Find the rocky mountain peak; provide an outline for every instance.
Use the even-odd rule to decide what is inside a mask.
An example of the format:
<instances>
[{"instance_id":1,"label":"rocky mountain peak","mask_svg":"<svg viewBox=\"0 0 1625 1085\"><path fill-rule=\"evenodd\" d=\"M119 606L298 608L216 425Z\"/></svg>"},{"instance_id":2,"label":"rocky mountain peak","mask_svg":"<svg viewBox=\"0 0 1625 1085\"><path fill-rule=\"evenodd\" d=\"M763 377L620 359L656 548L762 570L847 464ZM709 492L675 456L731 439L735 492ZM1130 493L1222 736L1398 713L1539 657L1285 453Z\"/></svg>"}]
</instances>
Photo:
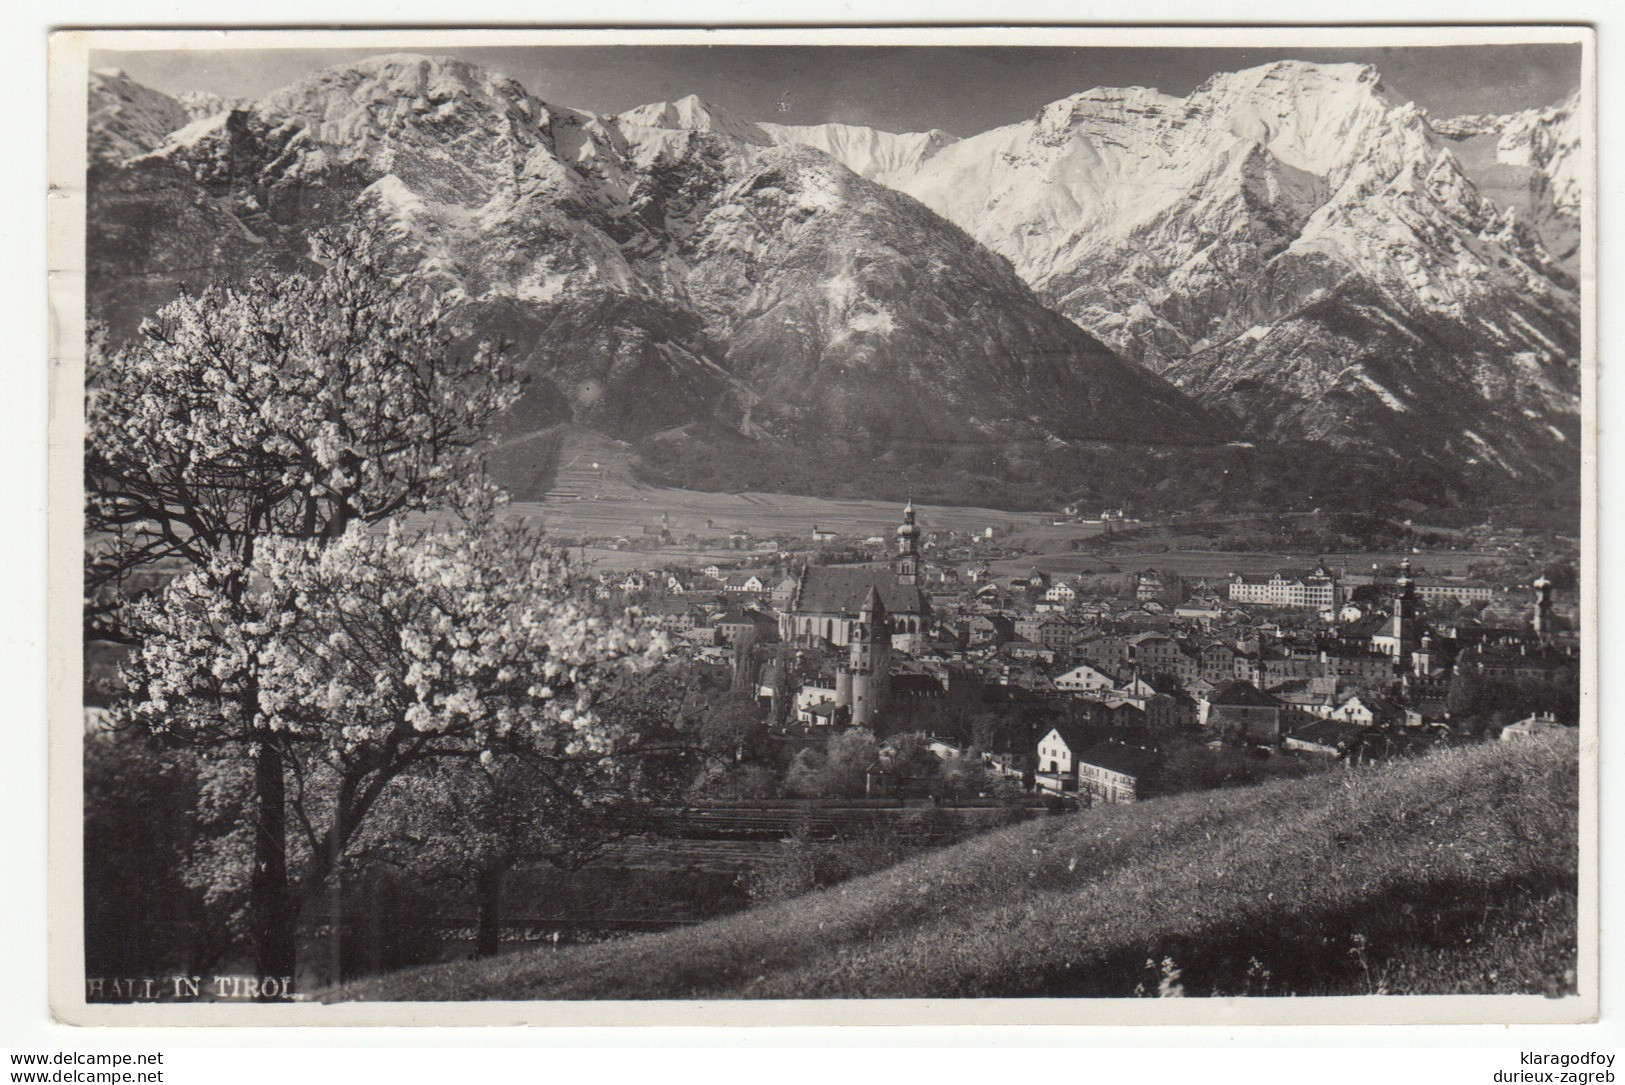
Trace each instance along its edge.
<instances>
[{"instance_id":1,"label":"rocky mountain peak","mask_svg":"<svg viewBox=\"0 0 1625 1085\"><path fill-rule=\"evenodd\" d=\"M623 112L615 118L622 125L686 131L722 136L755 146L767 146L772 142L762 128L753 122L743 120L727 110L691 94L674 101L649 103Z\"/></svg>"},{"instance_id":2,"label":"rocky mountain peak","mask_svg":"<svg viewBox=\"0 0 1625 1085\"><path fill-rule=\"evenodd\" d=\"M149 151L163 143L168 134L186 123L189 118L186 109L175 98L135 82L121 68L103 68L90 71L88 91L88 152L92 162L115 162Z\"/></svg>"}]
</instances>

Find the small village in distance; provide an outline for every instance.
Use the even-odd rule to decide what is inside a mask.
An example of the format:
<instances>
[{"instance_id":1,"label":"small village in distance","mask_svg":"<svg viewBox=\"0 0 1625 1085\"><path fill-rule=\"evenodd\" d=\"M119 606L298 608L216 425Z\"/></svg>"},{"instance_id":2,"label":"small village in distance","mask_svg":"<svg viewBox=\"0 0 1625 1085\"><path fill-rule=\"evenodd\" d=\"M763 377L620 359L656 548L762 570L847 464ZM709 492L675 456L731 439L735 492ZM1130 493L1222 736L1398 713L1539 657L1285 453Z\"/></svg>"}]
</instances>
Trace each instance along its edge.
<instances>
[{"instance_id":1,"label":"small village in distance","mask_svg":"<svg viewBox=\"0 0 1625 1085\"><path fill-rule=\"evenodd\" d=\"M1329 563L1266 574L1192 577L1152 567L1110 576L994 572L1019 561L991 526L979 532L932 530L909 502L890 536L849 536L809 523L804 540L759 539L740 529L725 536L738 557L691 568L674 559L669 517L637 539L605 539L598 545L647 550L647 567L597 574L598 593L669 636L679 654L726 672L735 694L752 693L760 713L758 740L739 744L739 772L717 786L736 795L953 801L1022 796L1064 806L1116 803L1421 752L1442 745L1519 737L1576 723L1580 656L1574 591L1539 571L1518 583L1428 574L1426 552L1358 570ZM808 769L830 759L829 743L856 730L874 735L874 761L837 782ZM1106 511L1099 522L1131 527L1119 509Z\"/></svg>"}]
</instances>

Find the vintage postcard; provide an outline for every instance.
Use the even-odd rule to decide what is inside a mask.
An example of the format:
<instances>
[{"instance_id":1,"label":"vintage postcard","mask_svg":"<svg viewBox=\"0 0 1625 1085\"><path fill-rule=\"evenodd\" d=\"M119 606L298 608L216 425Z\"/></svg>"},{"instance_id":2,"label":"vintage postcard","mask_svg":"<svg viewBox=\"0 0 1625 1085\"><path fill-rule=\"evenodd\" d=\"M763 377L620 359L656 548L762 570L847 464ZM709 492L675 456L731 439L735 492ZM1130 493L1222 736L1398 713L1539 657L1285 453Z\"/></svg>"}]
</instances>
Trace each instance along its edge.
<instances>
[{"instance_id":1,"label":"vintage postcard","mask_svg":"<svg viewBox=\"0 0 1625 1085\"><path fill-rule=\"evenodd\" d=\"M1502 28L60 32L52 39L52 1010L82 1024L1569 1023L1596 1017L1598 984L1593 452L1595 119L1589 28Z\"/></svg>"}]
</instances>

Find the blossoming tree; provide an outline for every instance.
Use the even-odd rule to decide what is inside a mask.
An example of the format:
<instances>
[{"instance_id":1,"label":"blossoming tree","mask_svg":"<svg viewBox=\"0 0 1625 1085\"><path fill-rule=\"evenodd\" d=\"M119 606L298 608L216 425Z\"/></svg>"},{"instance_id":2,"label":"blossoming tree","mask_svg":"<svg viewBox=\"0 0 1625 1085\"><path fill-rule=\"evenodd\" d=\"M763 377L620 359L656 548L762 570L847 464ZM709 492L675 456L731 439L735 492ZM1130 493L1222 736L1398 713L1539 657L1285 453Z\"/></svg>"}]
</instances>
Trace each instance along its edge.
<instances>
[{"instance_id":1,"label":"blossoming tree","mask_svg":"<svg viewBox=\"0 0 1625 1085\"><path fill-rule=\"evenodd\" d=\"M450 760L495 765L500 757L522 760L534 784L557 790L552 829L562 841L594 807L624 801L619 763L635 754L641 737L596 706L660 658L665 643L598 615L572 588L561 562L522 524L489 524L419 532L353 526L336 540L262 539L252 567L227 568L224 558L175 578L163 592L132 603L127 616L142 643L123 675L130 694L115 713L119 723L188 743L238 748L253 762L257 783L270 750L287 785L275 818L257 787L257 813L244 828L254 839L248 907L263 975L293 975L299 910L331 876L391 783L416 768Z\"/></svg>"},{"instance_id":2,"label":"blossoming tree","mask_svg":"<svg viewBox=\"0 0 1625 1085\"><path fill-rule=\"evenodd\" d=\"M249 926L261 975L292 975L300 901L329 873L390 778L421 759L490 754L502 743L521 742L542 759L612 758L621 739L591 711L602 685L647 648L627 630L587 613L538 547L498 530L422 534L366 529L407 512L462 503L485 492L478 446L495 418L519 393L515 369L500 348L470 342L446 306L392 270L387 239L369 227L312 239L317 273L269 277L180 297L145 323L136 341L116 348L93 336L87 373L87 636L109 636L140 647L126 677L122 724L239 759L252 777L246 811ZM143 565L175 574L161 591L133 600L120 587Z\"/></svg>"}]
</instances>

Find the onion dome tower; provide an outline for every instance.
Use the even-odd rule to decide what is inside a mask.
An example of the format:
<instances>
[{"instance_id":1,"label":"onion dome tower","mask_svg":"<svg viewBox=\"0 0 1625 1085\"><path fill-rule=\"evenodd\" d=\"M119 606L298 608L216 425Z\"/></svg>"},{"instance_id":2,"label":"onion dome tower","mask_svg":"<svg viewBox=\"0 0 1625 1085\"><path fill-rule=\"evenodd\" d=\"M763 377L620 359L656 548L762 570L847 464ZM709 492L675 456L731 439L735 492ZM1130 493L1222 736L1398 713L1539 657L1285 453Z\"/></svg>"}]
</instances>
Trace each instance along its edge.
<instances>
[{"instance_id":1,"label":"onion dome tower","mask_svg":"<svg viewBox=\"0 0 1625 1085\"><path fill-rule=\"evenodd\" d=\"M897 542L897 552L893 564L893 570L898 584L913 585L917 583L918 573L918 542L920 531L915 521L916 515L911 497L903 511L903 522L895 531Z\"/></svg>"}]
</instances>

